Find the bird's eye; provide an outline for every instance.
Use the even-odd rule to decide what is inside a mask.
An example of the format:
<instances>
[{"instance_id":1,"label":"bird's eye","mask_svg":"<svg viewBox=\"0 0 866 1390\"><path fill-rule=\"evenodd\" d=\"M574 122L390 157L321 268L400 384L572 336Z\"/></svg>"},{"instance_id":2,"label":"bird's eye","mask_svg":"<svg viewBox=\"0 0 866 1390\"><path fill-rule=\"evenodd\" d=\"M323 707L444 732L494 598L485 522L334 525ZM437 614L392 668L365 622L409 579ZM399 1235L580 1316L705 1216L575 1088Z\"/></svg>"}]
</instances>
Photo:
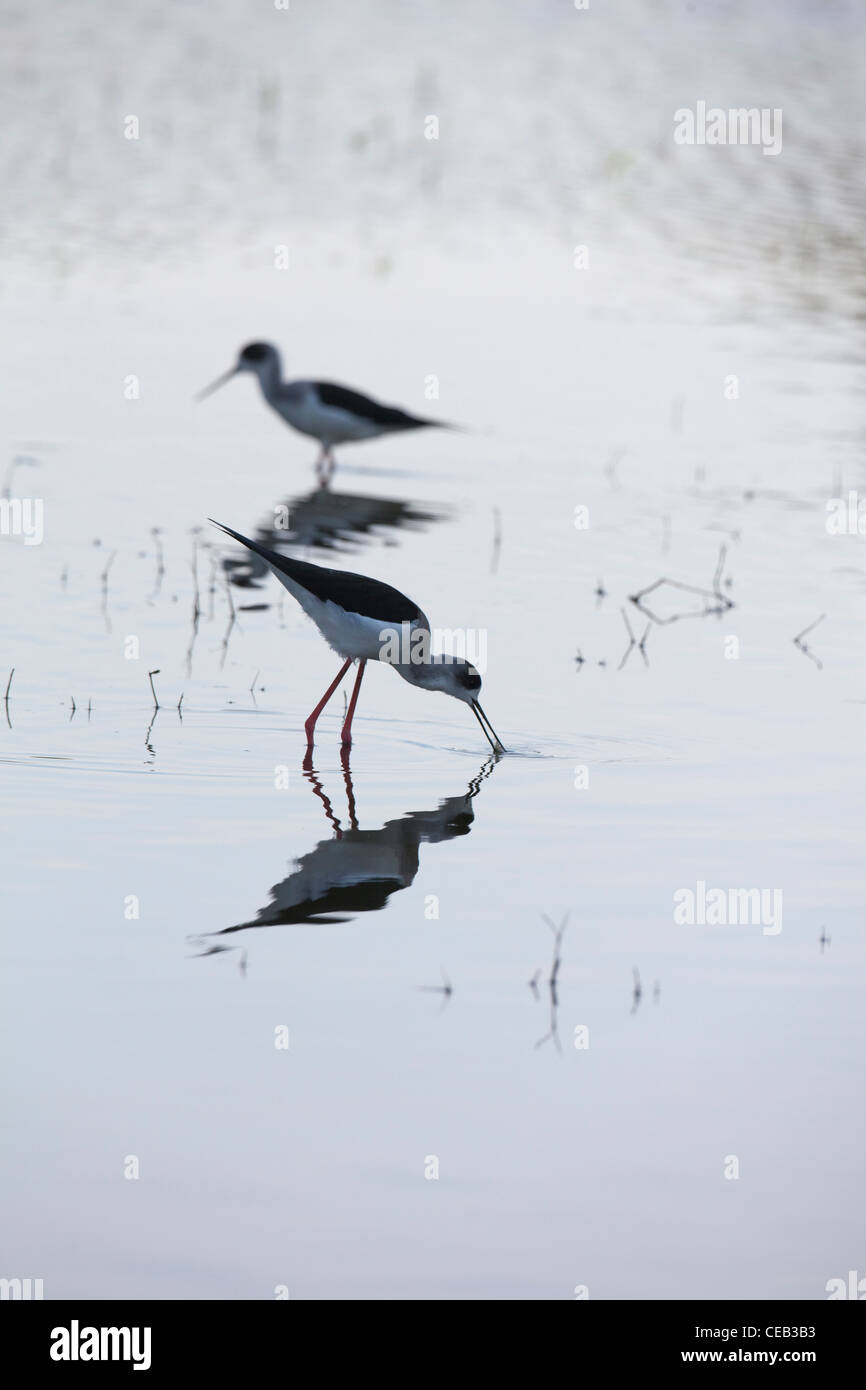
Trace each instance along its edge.
<instances>
[{"instance_id":1,"label":"bird's eye","mask_svg":"<svg viewBox=\"0 0 866 1390\"><path fill-rule=\"evenodd\" d=\"M259 361L264 359L267 355L267 347L262 344L250 344L244 348L241 355L244 360L253 361Z\"/></svg>"}]
</instances>

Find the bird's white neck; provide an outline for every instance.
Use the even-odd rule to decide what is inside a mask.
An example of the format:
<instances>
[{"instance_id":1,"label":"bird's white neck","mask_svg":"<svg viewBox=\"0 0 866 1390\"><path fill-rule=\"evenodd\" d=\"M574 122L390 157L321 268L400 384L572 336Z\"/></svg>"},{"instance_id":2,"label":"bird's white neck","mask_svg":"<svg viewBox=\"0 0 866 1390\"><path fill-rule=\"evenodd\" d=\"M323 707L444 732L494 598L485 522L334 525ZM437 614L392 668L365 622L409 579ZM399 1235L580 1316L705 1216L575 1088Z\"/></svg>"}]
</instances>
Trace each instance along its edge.
<instances>
[{"instance_id":1,"label":"bird's white neck","mask_svg":"<svg viewBox=\"0 0 866 1390\"><path fill-rule=\"evenodd\" d=\"M398 674L410 684L427 691L439 691L453 695L457 694L461 698L469 698L456 690L452 672L448 665L430 659L425 661L421 660L407 663L390 663Z\"/></svg>"},{"instance_id":2,"label":"bird's white neck","mask_svg":"<svg viewBox=\"0 0 866 1390\"><path fill-rule=\"evenodd\" d=\"M278 353L275 352L264 361L256 365L256 373L263 396L268 400L272 399L276 394L281 383L282 371L281 360Z\"/></svg>"}]
</instances>

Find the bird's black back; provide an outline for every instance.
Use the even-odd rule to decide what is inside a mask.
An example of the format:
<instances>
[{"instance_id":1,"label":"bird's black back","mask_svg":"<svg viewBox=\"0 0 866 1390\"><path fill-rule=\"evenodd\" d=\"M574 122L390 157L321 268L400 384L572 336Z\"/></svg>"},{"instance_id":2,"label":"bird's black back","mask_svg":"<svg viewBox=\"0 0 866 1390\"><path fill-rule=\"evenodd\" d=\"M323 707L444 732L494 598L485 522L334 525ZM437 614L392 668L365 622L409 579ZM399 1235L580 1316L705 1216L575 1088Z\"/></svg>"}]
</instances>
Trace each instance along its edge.
<instances>
[{"instance_id":1,"label":"bird's black back","mask_svg":"<svg viewBox=\"0 0 866 1390\"><path fill-rule=\"evenodd\" d=\"M283 573L322 602L333 602L345 610L358 613L362 616L390 623L411 622L423 615L417 604L392 586L362 575L323 567L289 557L262 545L219 523L213 522L226 533L261 557L276 570Z\"/></svg>"},{"instance_id":2,"label":"bird's black back","mask_svg":"<svg viewBox=\"0 0 866 1390\"><path fill-rule=\"evenodd\" d=\"M433 423L413 416L399 408L385 405L355 391L335 383L325 382L315 382L315 388L322 404L345 410L360 418L381 426L404 429L425 427Z\"/></svg>"}]
</instances>

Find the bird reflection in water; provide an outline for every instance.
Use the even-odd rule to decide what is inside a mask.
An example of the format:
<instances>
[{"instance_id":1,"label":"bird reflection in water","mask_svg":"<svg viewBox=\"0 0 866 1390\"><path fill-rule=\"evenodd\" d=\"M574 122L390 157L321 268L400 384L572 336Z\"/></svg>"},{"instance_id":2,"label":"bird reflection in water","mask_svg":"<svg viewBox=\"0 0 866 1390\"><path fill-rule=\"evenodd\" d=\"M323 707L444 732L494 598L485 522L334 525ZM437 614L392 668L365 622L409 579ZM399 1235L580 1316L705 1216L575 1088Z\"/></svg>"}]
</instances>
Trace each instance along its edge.
<instances>
[{"instance_id":1,"label":"bird reflection in water","mask_svg":"<svg viewBox=\"0 0 866 1390\"><path fill-rule=\"evenodd\" d=\"M317 924L348 922L358 913L381 911L392 894L410 886L417 875L421 844L434 844L469 834L474 818L474 800L499 758L490 755L462 794L443 800L435 810L409 812L374 830L360 829L348 754L344 753L342 764L347 807L347 824L340 821L316 771L308 765L303 772L334 833L297 861L292 872L270 890L270 901L252 920L217 931L202 954L214 954L227 946L220 938L252 928L308 923Z\"/></svg>"},{"instance_id":2,"label":"bird reflection in water","mask_svg":"<svg viewBox=\"0 0 866 1390\"><path fill-rule=\"evenodd\" d=\"M409 501L328 490L317 489L273 507L273 524L261 526L253 532L253 538L263 545L277 549L288 546L309 550L339 553L355 546L351 543L372 538L400 529L421 530L450 516L449 509L417 505ZM245 588L257 587L269 574L268 564L250 552L239 558L229 557L223 561L227 576L234 585Z\"/></svg>"}]
</instances>

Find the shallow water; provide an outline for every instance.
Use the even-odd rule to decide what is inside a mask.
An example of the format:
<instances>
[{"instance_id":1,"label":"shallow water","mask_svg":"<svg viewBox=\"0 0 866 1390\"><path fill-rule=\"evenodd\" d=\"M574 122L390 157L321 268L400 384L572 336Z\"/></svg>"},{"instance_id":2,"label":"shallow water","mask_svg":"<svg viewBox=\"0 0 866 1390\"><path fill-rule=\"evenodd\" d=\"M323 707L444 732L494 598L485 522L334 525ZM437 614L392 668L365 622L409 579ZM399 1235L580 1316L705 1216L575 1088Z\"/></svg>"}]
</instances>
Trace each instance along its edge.
<instances>
[{"instance_id":1,"label":"shallow water","mask_svg":"<svg viewBox=\"0 0 866 1390\"><path fill-rule=\"evenodd\" d=\"M656 6L668 29L583 13L591 47L563 50L561 14L437 22L420 7L365 6L364 65L344 28L304 15L275 98L268 35L246 27L240 117L225 100L206 122L207 76L229 71L237 33L182 10L174 21L192 45L156 87L154 58L177 31L137 33L134 13L113 17L142 55L120 83L108 30L90 94L72 86L92 163L82 168L73 132L50 129L69 182L53 189L49 156L15 181L3 361L7 436L14 496L44 499L44 542L1 537L2 672L15 670L0 736L5 815L3 971L8 1069L4 1275L44 1278L46 1296L304 1298L573 1298L811 1298L862 1261L862 927L863 537L827 534L827 500L864 487L857 262L848 246L856 133L826 116L828 71L845 91L852 14L715 8L700 18L700 44L680 6ZM471 629L485 645L484 706L510 752L494 761L467 709L369 669L347 767L338 748L342 695L321 719L312 770L303 768L303 722L338 663L275 581L225 587L237 550L205 524L210 515L250 535L288 502L299 553L392 582L422 604L434 627ZM291 371L330 376L472 428L345 447L330 498L314 492L312 443L286 431L243 379L196 408L190 400L250 335L281 342ZM704 91L710 100L785 105L796 132L770 175L760 151L689 151L677 166L666 143L670 111ZM781 917L750 926L676 924L674 894L707 888L781 890ZM146 99L163 104L137 178L126 185L102 122ZM811 234L840 249L805 284L767 247L811 206ZM429 106L461 125L435 180L408 143ZM48 78L65 85L57 36L53 63L30 57L28 135L42 131ZM618 125L654 133L610 195ZM82 231L39 260L33 242L52 207ZM328 45L334 102L296 71ZM739 21L716 88L701 87L708 50L728 35ZM300 250L287 279L272 269L272 245L288 236ZM596 271L581 279L570 253L587 239ZM729 69L747 73L753 93L723 89ZM482 32L492 61L468 82ZM507 129L489 113L507 86ZM303 123L304 153L280 140ZM386 29L390 66L372 63ZM565 922L553 988L554 928Z\"/></svg>"}]
</instances>

